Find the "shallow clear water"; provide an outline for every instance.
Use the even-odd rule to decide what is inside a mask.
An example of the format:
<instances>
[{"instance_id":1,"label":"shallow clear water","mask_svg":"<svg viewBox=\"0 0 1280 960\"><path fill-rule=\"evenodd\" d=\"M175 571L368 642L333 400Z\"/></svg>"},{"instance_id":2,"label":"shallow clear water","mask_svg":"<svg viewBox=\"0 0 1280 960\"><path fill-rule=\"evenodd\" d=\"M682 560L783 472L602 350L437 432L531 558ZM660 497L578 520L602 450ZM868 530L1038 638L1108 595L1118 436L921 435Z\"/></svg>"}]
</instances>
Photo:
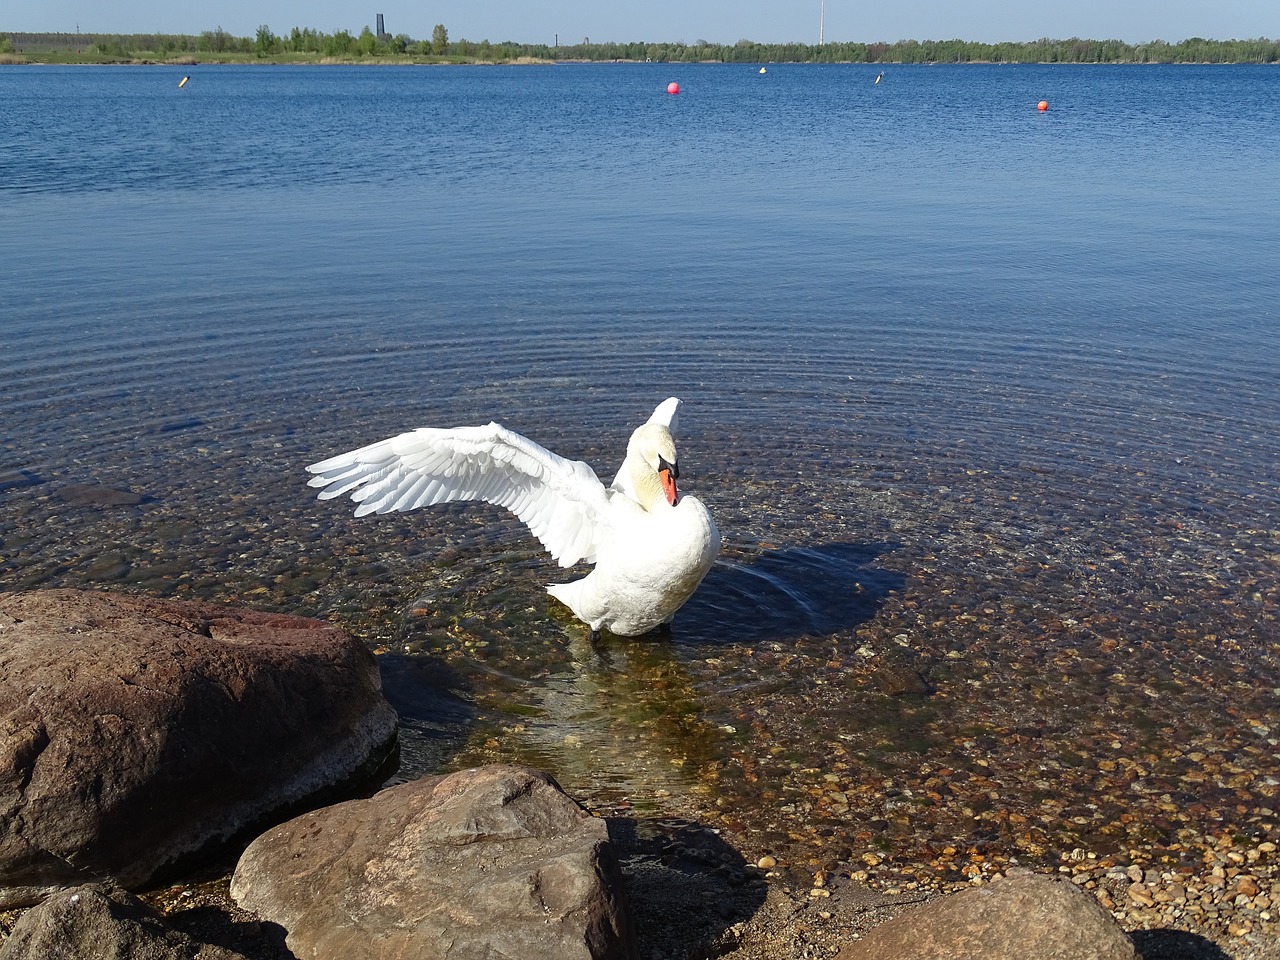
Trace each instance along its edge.
<instances>
[{"instance_id":1,"label":"shallow clear water","mask_svg":"<svg viewBox=\"0 0 1280 960\"><path fill-rule=\"evenodd\" d=\"M809 66L578 65L498 68L13 68L0 70L0 260L6 273L0 341L0 577L5 588L84 584L223 600L338 619L377 647L406 726L406 776L437 767L513 757L546 766L588 803L683 813L723 824L751 849L811 843L853 854L870 847L911 869L953 870L929 851L955 840L1035 861L1084 844L1101 852L1142 843L1193 860L1198 836L1275 833L1277 651L1280 200L1276 197L1280 88L1274 69L1242 67L907 67ZM478 506L357 521L305 488L305 463L415 426L500 421L611 476L631 428L668 394L681 395L683 486L710 504L727 539L725 557L664 639L592 647L541 592L559 573L515 523ZM1136 810L1140 827L1117 825L1118 810Z\"/></svg>"}]
</instances>

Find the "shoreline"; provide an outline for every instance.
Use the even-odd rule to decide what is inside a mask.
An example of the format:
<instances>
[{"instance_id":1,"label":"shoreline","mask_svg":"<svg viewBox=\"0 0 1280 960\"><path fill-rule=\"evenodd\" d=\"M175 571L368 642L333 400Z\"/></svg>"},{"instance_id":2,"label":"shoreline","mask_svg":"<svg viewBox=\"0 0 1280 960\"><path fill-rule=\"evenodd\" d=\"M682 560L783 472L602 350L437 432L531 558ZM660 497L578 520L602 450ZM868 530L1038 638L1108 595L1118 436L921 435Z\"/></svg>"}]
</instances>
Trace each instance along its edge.
<instances>
[{"instance_id":1,"label":"shoreline","mask_svg":"<svg viewBox=\"0 0 1280 960\"><path fill-rule=\"evenodd\" d=\"M702 66L740 67L746 69L768 66L864 66L869 69L889 67L900 68L950 66L1045 67L1081 68L1096 67L1278 67L1280 62L1230 61L1182 61L1118 60L1093 62L981 60L949 61L768 60L750 61L730 61L711 59L687 61L672 60L604 59L569 58L557 59L523 56L510 59L444 59L388 56L345 58L318 56L313 58L240 56L219 58L185 56L172 58L123 58L43 57L17 53L0 54L0 66L393 66L449 67L496 66L650 65L655 67L680 68Z\"/></svg>"},{"instance_id":2,"label":"shoreline","mask_svg":"<svg viewBox=\"0 0 1280 960\"><path fill-rule=\"evenodd\" d=\"M640 956L685 960L714 956L737 960L807 960L815 955L831 955L907 909L1000 879L1001 873L941 889L880 890L840 872L809 871L769 857L743 863L712 831L700 825L672 819L627 821L619 828L611 817L609 829L620 859ZM1084 864L1068 878L1092 895L1131 938L1137 952L1148 960L1280 960L1280 937L1230 921L1194 923L1172 915L1182 904L1201 901L1205 889L1215 889L1218 913L1229 914L1241 880L1225 875L1222 883L1202 885L1185 876L1168 883L1131 868L1122 875L1113 870L1101 886L1081 879L1097 871ZM287 960L276 938L265 936L261 919L236 905L229 893L232 862L180 883L171 883L137 894L175 928L202 941L236 946L251 960ZM23 910L0 911L0 946L5 940ZM1272 864L1267 889L1280 893L1280 879ZM1100 890L1116 890L1120 904Z\"/></svg>"}]
</instances>

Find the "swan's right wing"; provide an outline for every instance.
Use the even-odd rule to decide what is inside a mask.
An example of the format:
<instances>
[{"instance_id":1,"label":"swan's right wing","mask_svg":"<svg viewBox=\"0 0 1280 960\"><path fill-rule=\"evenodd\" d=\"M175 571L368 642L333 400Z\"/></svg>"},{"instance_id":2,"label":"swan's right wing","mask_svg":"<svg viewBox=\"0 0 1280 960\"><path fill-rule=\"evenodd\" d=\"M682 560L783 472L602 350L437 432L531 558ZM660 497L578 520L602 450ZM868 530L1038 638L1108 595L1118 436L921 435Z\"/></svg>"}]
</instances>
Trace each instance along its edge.
<instances>
[{"instance_id":1,"label":"swan's right wing","mask_svg":"<svg viewBox=\"0 0 1280 960\"><path fill-rule=\"evenodd\" d=\"M667 427L673 438L677 435L678 414L682 401L675 397L670 397L658 405L648 422L660 424Z\"/></svg>"},{"instance_id":2,"label":"swan's right wing","mask_svg":"<svg viewBox=\"0 0 1280 960\"><path fill-rule=\"evenodd\" d=\"M347 493L359 504L355 516L406 510L451 501L483 501L506 508L522 520L559 564L566 568L581 560L594 561L597 548L608 525L607 493L588 464L562 458L526 438L493 422L484 427L420 428L308 466L306 470L315 474L308 486L324 488L318 497L326 500Z\"/></svg>"}]
</instances>

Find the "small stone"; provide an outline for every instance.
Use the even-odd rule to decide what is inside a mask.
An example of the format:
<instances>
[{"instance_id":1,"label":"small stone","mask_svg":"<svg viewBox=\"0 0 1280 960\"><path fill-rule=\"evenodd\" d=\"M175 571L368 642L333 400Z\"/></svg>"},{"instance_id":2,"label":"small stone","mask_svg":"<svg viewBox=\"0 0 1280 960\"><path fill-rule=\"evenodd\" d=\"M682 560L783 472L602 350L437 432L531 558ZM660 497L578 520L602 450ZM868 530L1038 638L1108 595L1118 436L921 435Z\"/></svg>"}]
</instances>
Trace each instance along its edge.
<instances>
[{"instance_id":1,"label":"small stone","mask_svg":"<svg viewBox=\"0 0 1280 960\"><path fill-rule=\"evenodd\" d=\"M1143 906L1153 906L1155 901L1148 888L1143 883L1134 883L1129 888L1127 892L1128 897L1135 902Z\"/></svg>"},{"instance_id":2,"label":"small stone","mask_svg":"<svg viewBox=\"0 0 1280 960\"><path fill-rule=\"evenodd\" d=\"M756 866L761 869L771 869L777 866L777 860L772 856L766 855L759 858L756 862Z\"/></svg>"}]
</instances>

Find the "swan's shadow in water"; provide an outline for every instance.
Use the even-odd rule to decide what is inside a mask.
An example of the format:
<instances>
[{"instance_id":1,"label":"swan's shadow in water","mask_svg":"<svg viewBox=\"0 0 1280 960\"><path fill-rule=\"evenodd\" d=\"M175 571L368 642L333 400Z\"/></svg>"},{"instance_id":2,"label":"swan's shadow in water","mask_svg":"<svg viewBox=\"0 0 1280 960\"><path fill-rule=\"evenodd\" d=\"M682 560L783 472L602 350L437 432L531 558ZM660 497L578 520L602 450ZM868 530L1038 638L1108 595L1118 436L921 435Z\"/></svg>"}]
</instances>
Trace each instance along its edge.
<instances>
[{"instance_id":1,"label":"swan's shadow in water","mask_svg":"<svg viewBox=\"0 0 1280 960\"><path fill-rule=\"evenodd\" d=\"M888 595L904 586L904 575L875 566L878 558L895 547L888 543L833 543L813 546L764 549L728 544L696 593L676 616L670 633L679 643L759 645L843 633L871 620Z\"/></svg>"}]
</instances>

